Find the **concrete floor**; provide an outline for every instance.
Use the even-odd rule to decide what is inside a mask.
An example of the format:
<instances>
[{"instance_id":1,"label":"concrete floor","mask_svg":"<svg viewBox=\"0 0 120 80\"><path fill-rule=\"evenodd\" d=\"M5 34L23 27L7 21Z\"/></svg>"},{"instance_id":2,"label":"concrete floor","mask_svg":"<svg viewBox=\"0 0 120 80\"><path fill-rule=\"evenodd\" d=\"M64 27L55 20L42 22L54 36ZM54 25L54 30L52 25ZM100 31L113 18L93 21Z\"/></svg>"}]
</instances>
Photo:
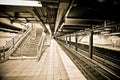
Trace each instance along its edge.
<instances>
[{"instance_id":1,"label":"concrete floor","mask_svg":"<svg viewBox=\"0 0 120 80\"><path fill-rule=\"evenodd\" d=\"M86 80L86 78L84 76L78 69L65 53L57 43L55 40L51 40L51 44L50 47L49 47L44 51L43 55L40 60L40 61L35 60L37 59L25 59L13 60L9 60L3 63L0 63L0 80Z\"/></svg>"}]
</instances>

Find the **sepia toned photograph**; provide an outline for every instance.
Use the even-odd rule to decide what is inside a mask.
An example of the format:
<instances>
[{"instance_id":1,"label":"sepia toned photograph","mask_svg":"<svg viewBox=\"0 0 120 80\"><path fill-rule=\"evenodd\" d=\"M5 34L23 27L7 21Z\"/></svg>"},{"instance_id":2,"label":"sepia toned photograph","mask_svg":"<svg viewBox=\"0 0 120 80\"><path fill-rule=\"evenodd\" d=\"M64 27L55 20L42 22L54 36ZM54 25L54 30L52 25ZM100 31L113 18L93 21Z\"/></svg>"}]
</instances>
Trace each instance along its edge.
<instances>
[{"instance_id":1,"label":"sepia toned photograph","mask_svg":"<svg viewBox=\"0 0 120 80\"><path fill-rule=\"evenodd\" d=\"M120 80L120 0L0 0L0 80Z\"/></svg>"}]
</instances>

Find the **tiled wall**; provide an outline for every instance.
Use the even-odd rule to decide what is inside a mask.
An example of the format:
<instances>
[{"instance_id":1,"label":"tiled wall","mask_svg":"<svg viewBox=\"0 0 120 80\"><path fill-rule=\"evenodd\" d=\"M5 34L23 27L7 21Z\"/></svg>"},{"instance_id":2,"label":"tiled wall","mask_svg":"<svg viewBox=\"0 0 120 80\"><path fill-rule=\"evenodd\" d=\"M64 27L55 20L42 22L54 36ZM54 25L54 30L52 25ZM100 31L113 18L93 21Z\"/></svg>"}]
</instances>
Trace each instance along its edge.
<instances>
[{"instance_id":1,"label":"tiled wall","mask_svg":"<svg viewBox=\"0 0 120 80\"><path fill-rule=\"evenodd\" d=\"M94 35L93 38L93 43L95 44L106 45L119 46L120 46L120 37L116 36L104 35L100 34L98 35ZM78 37L78 42L81 43L89 43L89 35L85 36L82 36Z\"/></svg>"},{"instance_id":2,"label":"tiled wall","mask_svg":"<svg viewBox=\"0 0 120 80\"><path fill-rule=\"evenodd\" d=\"M6 43L7 42L13 38L16 34L12 33L0 32L0 46L4 46Z\"/></svg>"}]
</instances>

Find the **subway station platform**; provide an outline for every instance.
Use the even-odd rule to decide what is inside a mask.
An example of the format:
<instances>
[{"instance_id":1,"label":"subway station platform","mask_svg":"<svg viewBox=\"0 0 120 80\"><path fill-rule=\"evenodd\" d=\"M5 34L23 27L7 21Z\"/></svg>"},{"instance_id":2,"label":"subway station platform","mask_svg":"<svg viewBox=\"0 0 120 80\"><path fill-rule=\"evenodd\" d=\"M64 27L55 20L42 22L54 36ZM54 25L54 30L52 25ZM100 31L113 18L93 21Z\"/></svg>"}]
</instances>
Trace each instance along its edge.
<instances>
[{"instance_id":1,"label":"subway station platform","mask_svg":"<svg viewBox=\"0 0 120 80\"><path fill-rule=\"evenodd\" d=\"M119 13L120 7L120 0L0 0L0 80L120 80L120 11Z\"/></svg>"},{"instance_id":2,"label":"subway station platform","mask_svg":"<svg viewBox=\"0 0 120 80\"><path fill-rule=\"evenodd\" d=\"M40 60L38 61L35 59L17 59L9 60L5 62L0 64L0 80L86 80L86 78L84 76L78 69L75 65L69 58L62 49L59 45L55 40L51 40L51 45L45 49L45 50Z\"/></svg>"}]
</instances>

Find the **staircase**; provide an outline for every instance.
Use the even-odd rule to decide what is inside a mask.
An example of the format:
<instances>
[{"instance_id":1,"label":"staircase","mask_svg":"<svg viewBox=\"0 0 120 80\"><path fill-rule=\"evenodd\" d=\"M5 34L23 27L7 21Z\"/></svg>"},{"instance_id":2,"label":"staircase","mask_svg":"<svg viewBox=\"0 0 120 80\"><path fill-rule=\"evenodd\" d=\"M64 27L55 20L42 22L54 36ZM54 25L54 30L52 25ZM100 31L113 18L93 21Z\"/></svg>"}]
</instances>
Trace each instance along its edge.
<instances>
[{"instance_id":1,"label":"staircase","mask_svg":"<svg viewBox=\"0 0 120 80\"><path fill-rule=\"evenodd\" d=\"M36 34L36 39L32 39L32 38L31 34L27 35L29 36L27 37L26 38L17 49L9 58L9 59L13 59L26 58L36 58L37 54L37 46L40 39L42 33L42 29L38 28L37 27Z\"/></svg>"}]
</instances>

